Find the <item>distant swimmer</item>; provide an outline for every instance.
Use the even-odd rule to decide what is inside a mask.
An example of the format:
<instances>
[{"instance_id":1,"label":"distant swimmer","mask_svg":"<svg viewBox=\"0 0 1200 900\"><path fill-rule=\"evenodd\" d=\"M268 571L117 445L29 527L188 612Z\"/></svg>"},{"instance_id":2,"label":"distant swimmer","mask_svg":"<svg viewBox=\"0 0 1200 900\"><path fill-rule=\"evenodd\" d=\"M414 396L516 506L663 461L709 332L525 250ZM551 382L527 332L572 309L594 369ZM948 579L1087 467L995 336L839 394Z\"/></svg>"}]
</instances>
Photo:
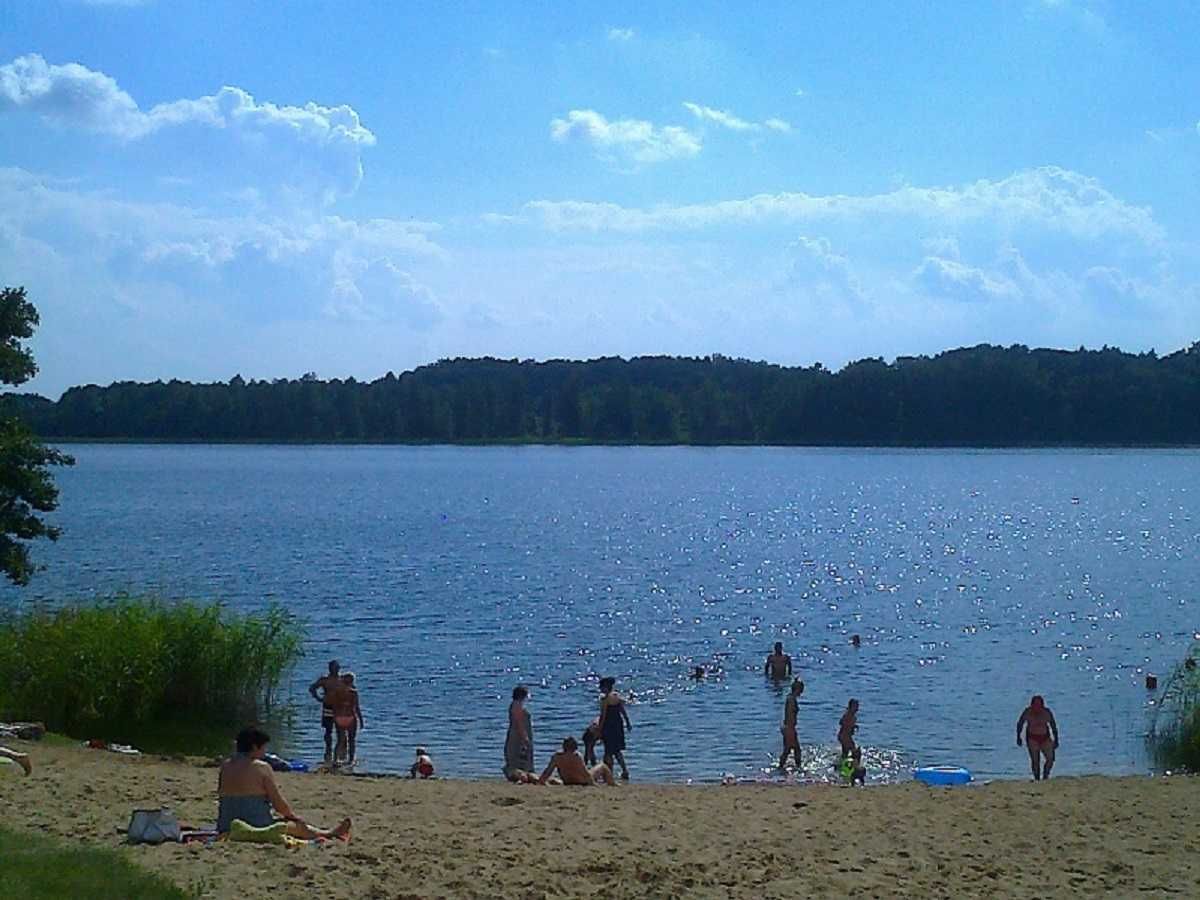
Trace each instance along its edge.
<instances>
[{"instance_id":1,"label":"distant swimmer","mask_svg":"<svg viewBox=\"0 0 1200 900\"><path fill-rule=\"evenodd\" d=\"M573 737L566 737L562 743L562 750L554 754L538 780L540 784L547 784L556 770L563 785L576 786L591 786L601 782L614 787L617 783L610 767L605 762L588 768L578 753L578 745Z\"/></svg>"},{"instance_id":2,"label":"distant swimmer","mask_svg":"<svg viewBox=\"0 0 1200 900\"><path fill-rule=\"evenodd\" d=\"M691 678L698 681L703 680L706 676L706 672L703 666L696 665L694 668Z\"/></svg>"},{"instance_id":3,"label":"distant swimmer","mask_svg":"<svg viewBox=\"0 0 1200 900\"><path fill-rule=\"evenodd\" d=\"M1024 742L1029 754L1034 780L1048 779L1055 760L1055 752L1059 746L1059 733L1057 723L1051 710L1047 707L1041 695L1036 695L1031 698L1030 704L1022 713L1017 722L1017 745L1022 746L1022 731L1024 727ZM1043 761L1039 769L1039 755Z\"/></svg>"},{"instance_id":4,"label":"distant swimmer","mask_svg":"<svg viewBox=\"0 0 1200 900\"><path fill-rule=\"evenodd\" d=\"M782 681L792 676L792 662L791 657L783 652L783 645L780 641L774 644L774 652L765 659L764 674L776 681Z\"/></svg>"},{"instance_id":5,"label":"distant swimmer","mask_svg":"<svg viewBox=\"0 0 1200 900\"><path fill-rule=\"evenodd\" d=\"M851 643L853 647L858 648L861 646L861 638L859 634L854 634L851 638Z\"/></svg>"},{"instance_id":6,"label":"distant swimmer","mask_svg":"<svg viewBox=\"0 0 1200 900\"><path fill-rule=\"evenodd\" d=\"M854 734L857 729L857 714L860 702L856 699L851 699L839 723L838 740L841 750L840 760L844 760L852 754L856 747L854 739Z\"/></svg>"},{"instance_id":7,"label":"distant swimmer","mask_svg":"<svg viewBox=\"0 0 1200 900\"><path fill-rule=\"evenodd\" d=\"M797 768L801 768L801 753L797 730L798 708L798 699L803 693L805 688L803 680L796 679L793 683L789 694L785 702L784 716L781 726L781 732L783 740L783 749L779 762L779 769L785 770L789 754L794 754L795 763Z\"/></svg>"}]
</instances>

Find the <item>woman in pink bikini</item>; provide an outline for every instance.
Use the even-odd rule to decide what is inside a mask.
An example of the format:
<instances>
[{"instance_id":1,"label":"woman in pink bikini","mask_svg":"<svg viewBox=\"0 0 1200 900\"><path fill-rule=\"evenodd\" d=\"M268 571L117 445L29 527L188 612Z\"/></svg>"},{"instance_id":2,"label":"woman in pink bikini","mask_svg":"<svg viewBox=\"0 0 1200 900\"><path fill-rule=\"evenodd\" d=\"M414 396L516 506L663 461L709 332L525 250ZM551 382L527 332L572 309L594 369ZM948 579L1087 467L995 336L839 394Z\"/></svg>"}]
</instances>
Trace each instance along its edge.
<instances>
[{"instance_id":1,"label":"woman in pink bikini","mask_svg":"<svg viewBox=\"0 0 1200 900\"><path fill-rule=\"evenodd\" d=\"M1057 724L1051 710L1047 707L1041 695L1034 695L1029 705L1022 713L1017 722L1017 745L1022 746L1022 732L1024 728L1024 742L1029 754L1034 780L1048 779L1055 760L1055 752L1059 745L1059 734ZM1039 757L1044 761L1039 768Z\"/></svg>"}]
</instances>

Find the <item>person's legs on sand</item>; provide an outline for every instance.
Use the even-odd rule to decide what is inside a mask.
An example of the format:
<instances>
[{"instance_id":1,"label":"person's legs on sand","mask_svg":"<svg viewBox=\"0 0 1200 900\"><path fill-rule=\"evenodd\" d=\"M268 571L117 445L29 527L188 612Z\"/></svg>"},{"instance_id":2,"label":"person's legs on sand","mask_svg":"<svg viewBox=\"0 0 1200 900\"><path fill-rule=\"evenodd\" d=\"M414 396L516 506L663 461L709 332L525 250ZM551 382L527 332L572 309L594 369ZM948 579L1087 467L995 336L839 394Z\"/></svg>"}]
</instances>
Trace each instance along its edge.
<instances>
[{"instance_id":1,"label":"person's legs on sand","mask_svg":"<svg viewBox=\"0 0 1200 900\"><path fill-rule=\"evenodd\" d=\"M1043 759L1042 780L1047 780L1050 776L1051 770L1055 760L1055 753L1053 743L1049 741L1043 743L1042 753Z\"/></svg>"},{"instance_id":2,"label":"person's legs on sand","mask_svg":"<svg viewBox=\"0 0 1200 900\"><path fill-rule=\"evenodd\" d=\"M328 830L312 827L301 821L289 821L287 831L290 836L303 840L311 840L320 838L327 839L338 839L349 840L351 832L351 819L345 818L333 829Z\"/></svg>"},{"instance_id":3,"label":"person's legs on sand","mask_svg":"<svg viewBox=\"0 0 1200 900\"><path fill-rule=\"evenodd\" d=\"M325 748L324 759L327 763L331 760L333 753L333 734L334 722L332 716L322 717L322 724L324 731L324 744Z\"/></svg>"}]
</instances>

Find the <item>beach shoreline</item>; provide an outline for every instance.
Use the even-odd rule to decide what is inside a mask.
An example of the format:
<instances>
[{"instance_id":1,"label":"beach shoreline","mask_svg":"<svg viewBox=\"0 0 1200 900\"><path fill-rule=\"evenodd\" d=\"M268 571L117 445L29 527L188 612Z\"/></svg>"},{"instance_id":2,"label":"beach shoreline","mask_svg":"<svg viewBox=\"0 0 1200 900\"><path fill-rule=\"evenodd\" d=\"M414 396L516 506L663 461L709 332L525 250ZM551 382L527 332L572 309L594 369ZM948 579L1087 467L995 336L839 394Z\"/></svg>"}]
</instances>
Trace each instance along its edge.
<instances>
[{"instance_id":1,"label":"beach shoreline","mask_svg":"<svg viewBox=\"0 0 1200 900\"><path fill-rule=\"evenodd\" d=\"M332 823L345 814L355 819L352 843L294 849L228 843L124 847L133 861L207 897L569 897L1028 896L1080 893L1119 896L1164 892L1200 895L1200 777L1069 776L1044 783L1005 781L958 789L936 789L913 783L855 789L830 785L630 785L613 788L520 787L499 781L397 779L284 773L278 783L297 811L312 823ZM216 770L197 760L123 756L99 750L17 741L35 760L33 777L0 777L2 824L94 845L122 847L122 830L134 808L170 806L185 824L205 826L216 816Z\"/></svg>"}]
</instances>

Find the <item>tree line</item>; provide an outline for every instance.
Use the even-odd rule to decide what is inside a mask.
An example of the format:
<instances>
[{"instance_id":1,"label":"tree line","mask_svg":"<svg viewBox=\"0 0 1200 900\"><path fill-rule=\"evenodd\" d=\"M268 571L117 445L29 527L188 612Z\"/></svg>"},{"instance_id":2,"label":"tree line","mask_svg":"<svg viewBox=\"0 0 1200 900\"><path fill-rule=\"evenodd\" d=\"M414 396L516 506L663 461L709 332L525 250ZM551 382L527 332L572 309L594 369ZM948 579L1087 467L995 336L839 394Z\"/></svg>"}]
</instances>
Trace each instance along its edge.
<instances>
[{"instance_id":1,"label":"tree line","mask_svg":"<svg viewBox=\"0 0 1200 900\"><path fill-rule=\"evenodd\" d=\"M1167 356L1126 353L1114 348L1070 351L982 345L925 356L859 360L834 373L822 366L791 367L714 355L702 358L651 357L538 362L488 358L443 360L397 376L391 372L373 381L323 380L310 373L298 379L245 380L238 375L224 383L126 382L69 388L57 402L33 395L7 394L9 405L41 437L170 441L389 442L530 442L928 446L1159 445L1200 444L1200 342Z\"/></svg>"}]
</instances>

